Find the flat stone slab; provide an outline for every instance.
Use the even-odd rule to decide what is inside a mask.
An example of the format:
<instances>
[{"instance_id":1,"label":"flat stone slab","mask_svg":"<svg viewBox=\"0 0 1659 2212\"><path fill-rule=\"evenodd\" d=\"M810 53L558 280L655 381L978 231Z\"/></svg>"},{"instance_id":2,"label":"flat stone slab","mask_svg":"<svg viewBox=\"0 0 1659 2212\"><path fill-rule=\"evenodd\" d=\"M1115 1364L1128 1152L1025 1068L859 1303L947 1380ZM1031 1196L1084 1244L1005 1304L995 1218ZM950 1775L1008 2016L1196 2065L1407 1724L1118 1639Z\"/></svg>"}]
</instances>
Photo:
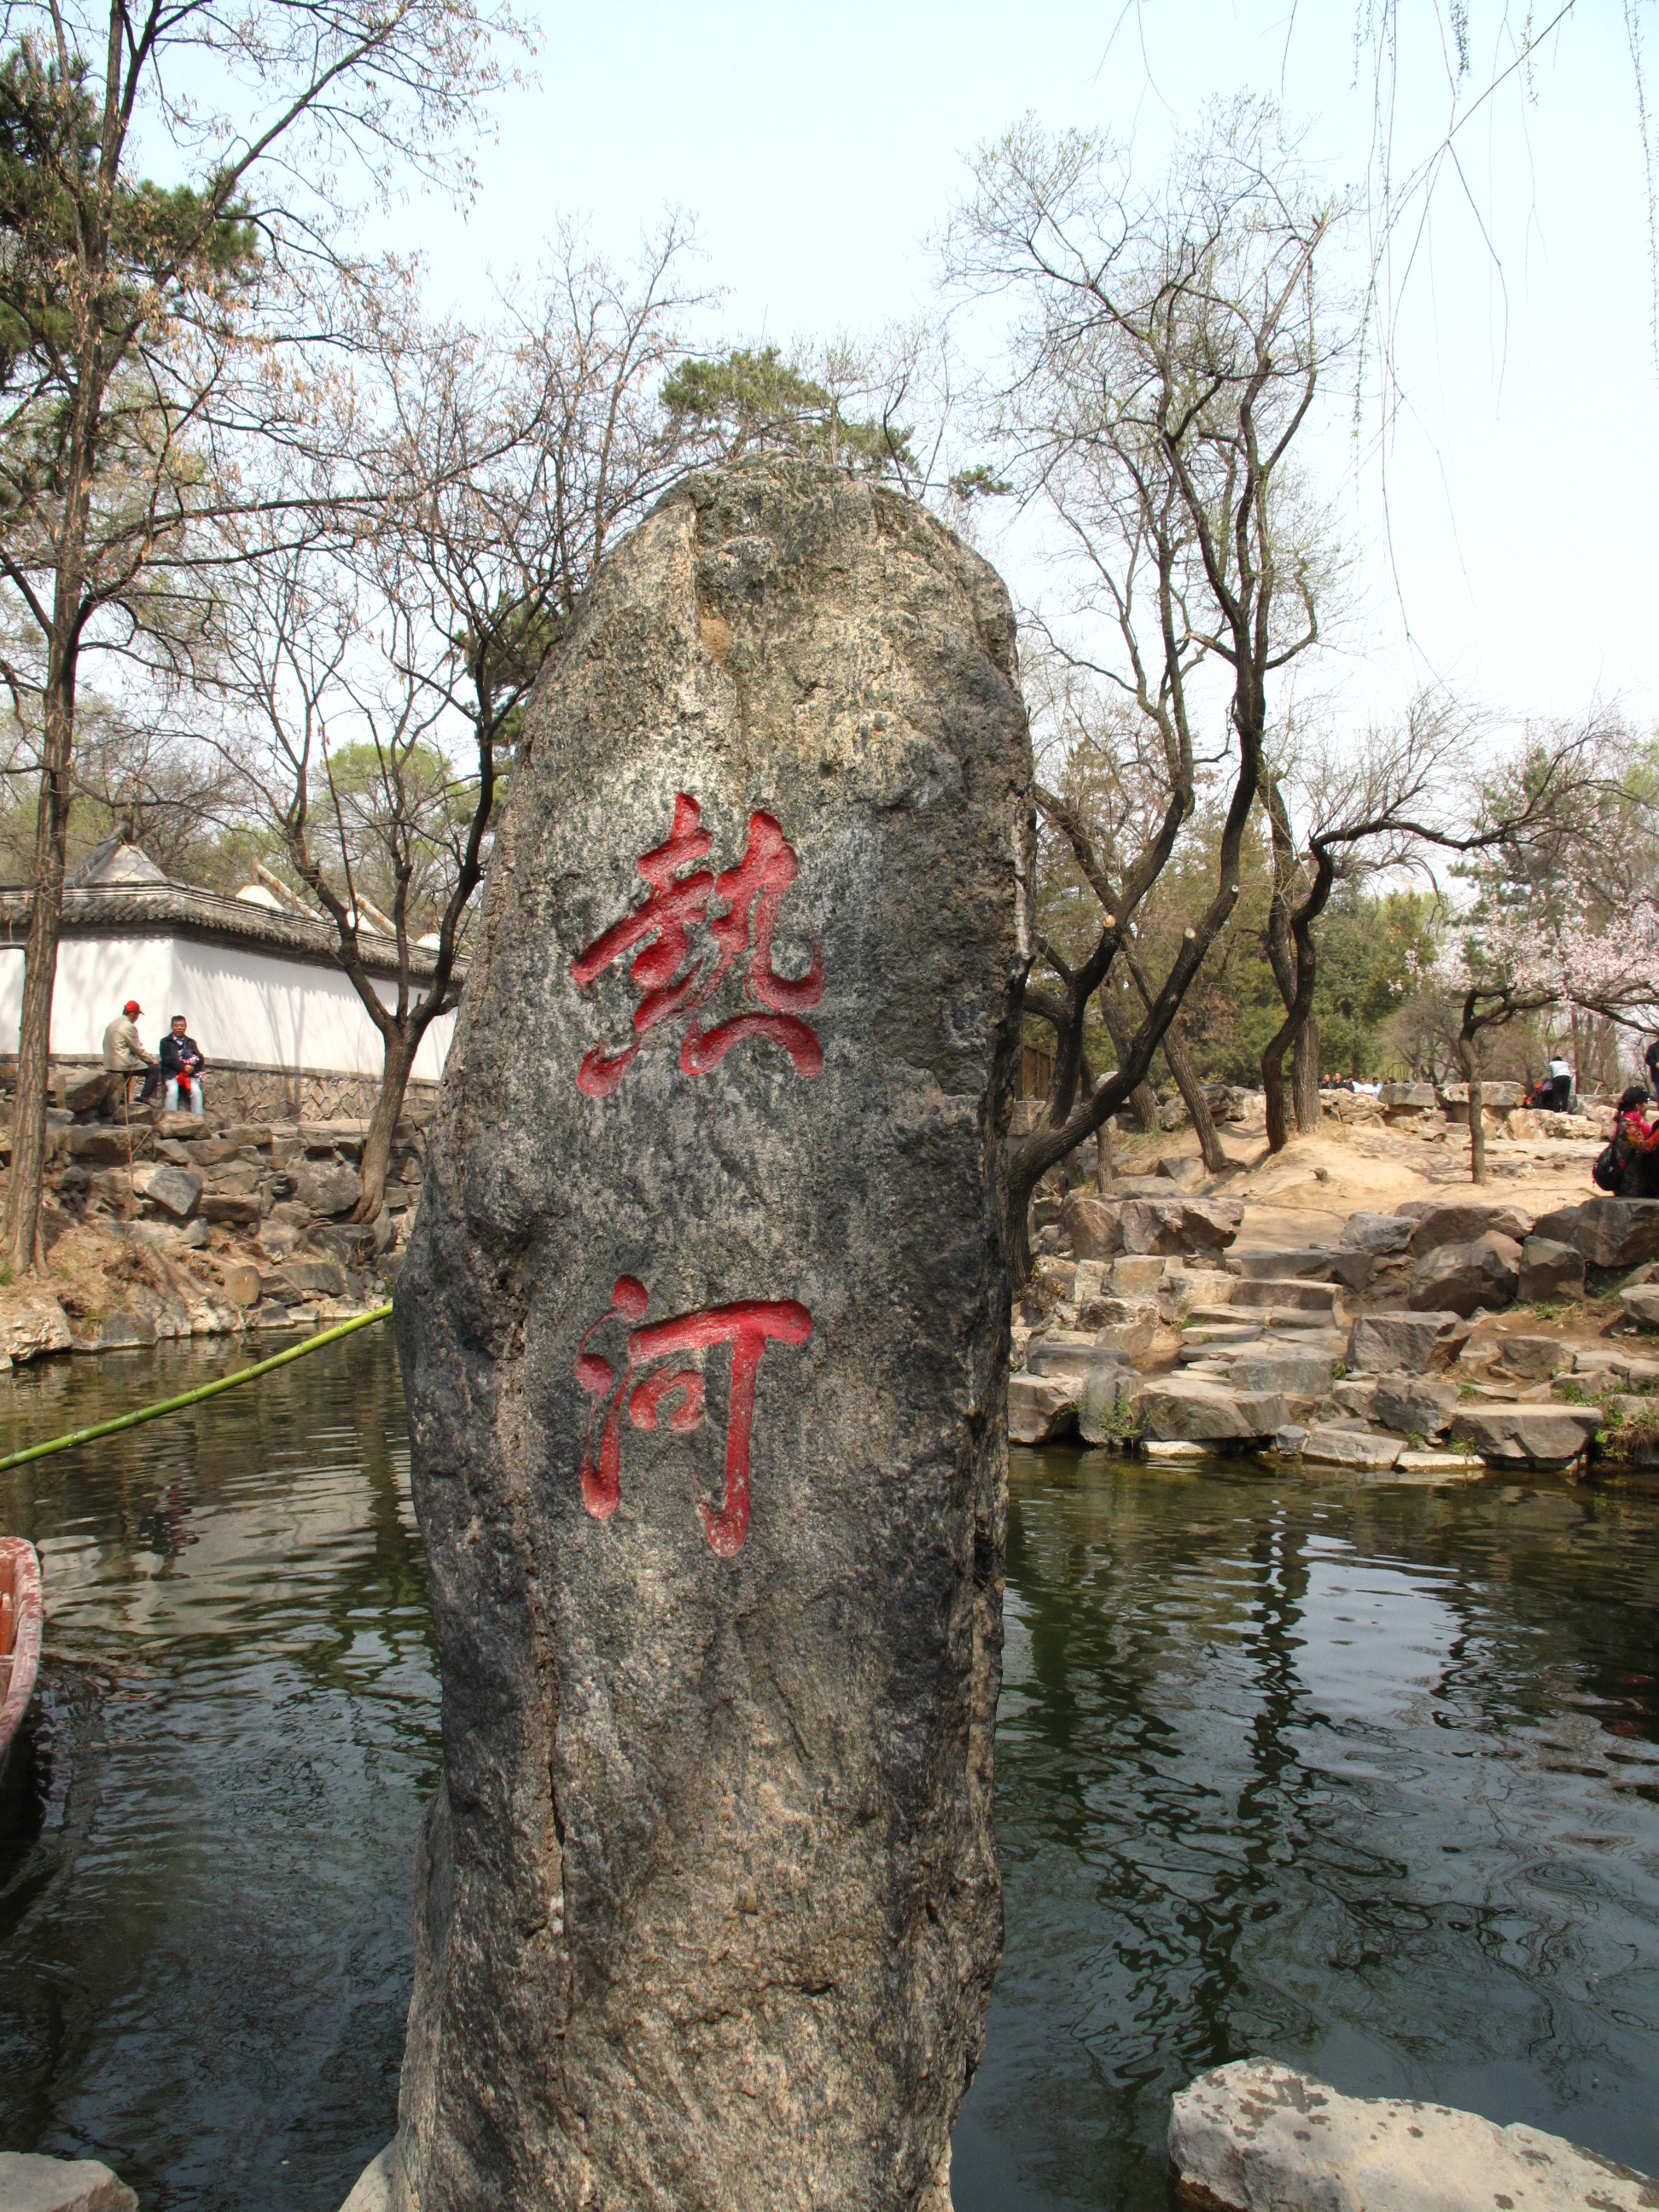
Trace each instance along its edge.
<instances>
[{"instance_id":1,"label":"flat stone slab","mask_svg":"<svg viewBox=\"0 0 1659 2212\"><path fill-rule=\"evenodd\" d=\"M1395 1463L1395 1472L1417 1475L1438 1475L1474 1478L1486 1471L1486 1462L1478 1453L1402 1449Z\"/></svg>"},{"instance_id":2,"label":"flat stone slab","mask_svg":"<svg viewBox=\"0 0 1659 2212\"><path fill-rule=\"evenodd\" d=\"M1303 1458L1364 1472L1385 1472L1395 1467L1403 1448L1402 1439L1327 1425L1320 1425L1309 1431L1302 1445Z\"/></svg>"},{"instance_id":3,"label":"flat stone slab","mask_svg":"<svg viewBox=\"0 0 1659 2212\"><path fill-rule=\"evenodd\" d=\"M1542 1469L1559 1469L1572 1464L1582 1454L1601 1421L1599 1409L1541 1401L1511 1403L1476 1401L1462 1403L1449 1426L1452 1438L1468 1442L1491 1464L1519 1464Z\"/></svg>"},{"instance_id":4,"label":"flat stone slab","mask_svg":"<svg viewBox=\"0 0 1659 2212\"><path fill-rule=\"evenodd\" d=\"M1375 1270L1376 1253L1364 1249L1330 1247L1287 1249L1254 1249L1228 1252L1226 1258L1228 1271L1247 1279L1303 1279L1320 1283L1340 1284L1355 1291L1365 1289Z\"/></svg>"},{"instance_id":5,"label":"flat stone slab","mask_svg":"<svg viewBox=\"0 0 1659 2212\"><path fill-rule=\"evenodd\" d=\"M0 2153L0 2212L137 2212L139 2198L105 2164L92 2160L64 2160L31 2154Z\"/></svg>"},{"instance_id":6,"label":"flat stone slab","mask_svg":"<svg viewBox=\"0 0 1659 2212\"><path fill-rule=\"evenodd\" d=\"M1251 1276L1240 1280L1235 1286L1230 1304L1243 1311L1266 1309L1296 1310L1328 1315L1334 1311L1337 1286L1334 1282Z\"/></svg>"},{"instance_id":7,"label":"flat stone slab","mask_svg":"<svg viewBox=\"0 0 1659 2212\"><path fill-rule=\"evenodd\" d=\"M1282 1348L1265 1346L1259 1349L1249 1349L1230 1364L1229 1379L1234 1388L1249 1392L1273 1391L1322 1395L1332 1388L1332 1356L1320 1350L1304 1351L1288 1346Z\"/></svg>"},{"instance_id":8,"label":"flat stone slab","mask_svg":"<svg viewBox=\"0 0 1659 2212\"><path fill-rule=\"evenodd\" d=\"M1521 2123L1502 2128L1478 2115L1413 2100L1352 2099L1273 2061L1254 2059L1234 2063L1200 2077L1173 2098L1168 2147L1183 2189L1210 2205L1244 2212L1650 2212L1659 2203L1659 2185L1621 2165Z\"/></svg>"},{"instance_id":9,"label":"flat stone slab","mask_svg":"<svg viewBox=\"0 0 1659 2212\"><path fill-rule=\"evenodd\" d=\"M1148 1442L1245 1443L1270 1437L1290 1419L1290 1409L1284 1394L1239 1392L1228 1384L1182 1376L1152 1379L1144 1386L1138 1403L1142 1434Z\"/></svg>"}]
</instances>

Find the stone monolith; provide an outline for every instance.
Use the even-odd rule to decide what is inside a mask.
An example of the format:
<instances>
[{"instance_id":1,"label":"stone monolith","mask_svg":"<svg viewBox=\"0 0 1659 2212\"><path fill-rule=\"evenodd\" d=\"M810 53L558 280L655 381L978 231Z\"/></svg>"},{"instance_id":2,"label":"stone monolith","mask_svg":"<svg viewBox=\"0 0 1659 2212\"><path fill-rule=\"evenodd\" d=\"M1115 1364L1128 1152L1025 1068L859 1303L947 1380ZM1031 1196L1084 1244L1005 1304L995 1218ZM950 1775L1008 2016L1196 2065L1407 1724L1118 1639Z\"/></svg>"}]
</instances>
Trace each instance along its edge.
<instances>
[{"instance_id":1,"label":"stone monolith","mask_svg":"<svg viewBox=\"0 0 1659 2212\"><path fill-rule=\"evenodd\" d=\"M948 2132L975 2062L1001 1929L990 1802L1005 1526L1007 1302L998 1188L1027 933L1031 768L1008 599L993 570L896 491L819 465L777 460L695 480L665 500L615 554L534 696L495 848L397 1314L443 1691L443 1776L416 1852L416 1972L403 2075L393 2202L403 2211L897 2212L947 2205Z\"/></svg>"}]
</instances>

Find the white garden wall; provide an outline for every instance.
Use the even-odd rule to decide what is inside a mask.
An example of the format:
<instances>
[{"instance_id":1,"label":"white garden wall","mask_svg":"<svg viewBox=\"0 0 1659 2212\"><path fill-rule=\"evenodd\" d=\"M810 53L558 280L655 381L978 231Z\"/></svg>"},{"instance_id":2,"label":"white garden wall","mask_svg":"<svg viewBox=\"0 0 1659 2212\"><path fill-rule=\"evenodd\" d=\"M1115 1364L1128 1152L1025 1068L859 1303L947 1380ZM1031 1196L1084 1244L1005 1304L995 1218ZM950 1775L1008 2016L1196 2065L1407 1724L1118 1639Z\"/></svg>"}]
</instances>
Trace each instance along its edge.
<instances>
[{"instance_id":1,"label":"white garden wall","mask_svg":"<svg viewBox=\"0 0 1659 2212\"><path fill-rule=\"evenodd\" d=\"M292 1073L378 1075L382 1061L382 1040L345 975L336 970L270 953L167 935L64 938L59 945L51 1045L54 1056L82 1057L100 1052L104 1028L131 997L145 1009L138 1024L143 1042L154 1051L173 1012L184 1012L211 1067L216 1061ZM24 949L19 945L0 946L0 1051L15 1052L21 1015ZM428 1027L412 1071L418 1079L439 1078L453 1030L453 1013L440 1017ZM375 978L375 988L386 1005L395 1004L395 986Z\"/></svg>"}]
</instances>

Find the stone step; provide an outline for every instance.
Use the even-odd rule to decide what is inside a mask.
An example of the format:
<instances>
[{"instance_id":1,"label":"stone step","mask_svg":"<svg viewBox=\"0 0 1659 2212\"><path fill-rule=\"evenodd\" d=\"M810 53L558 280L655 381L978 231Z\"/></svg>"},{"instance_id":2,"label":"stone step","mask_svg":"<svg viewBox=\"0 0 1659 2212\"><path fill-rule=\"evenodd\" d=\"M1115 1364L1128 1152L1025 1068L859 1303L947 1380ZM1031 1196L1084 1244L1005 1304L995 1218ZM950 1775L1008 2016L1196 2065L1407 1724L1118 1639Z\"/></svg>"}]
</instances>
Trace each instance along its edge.
<instances>
[{"instance_id":1,"label":"stone step","mask_svg":"<svg viewBox=\"0 0 1659 2212\"><path fill-rule=\"evenodd\" d=\"M1333 1318L1328 1312L1301 1308L1259 1306L1248 1309L1205 1304L1191 1308L1187 1321L1202 1325L1224 1325L1229 1319L1237 1324L1245 1315L1263 1331L1275 1330L1285 1333L1327 1330Z\"/></svg>"},{"instance_id":2,"label":"stone step","mask_svg":"<svg viewBox=\"0 0 1659 2212\"><path fill-rule=\"evenodd\" d=\"M1235 1309L1292 1308L1328 1315L1334 1312L1338 1285L1334 1282L1286 1279L1275 1275L1248 1275L1235 1285L1230 1303Z\"/></svg>"},{"instance_id":3,"label":"stone step","mask_svg":"<svg viewBox=\"0 0 1659 2212\"><path fill-rule=\"evenodd\" d=\"M1365 1289L1375 1270L1376 1255L1369 1250L1333 1247L1316 1247L1308 1249L1230 1250L1224 1257L1227 1272L1249 1280L1306 1281L1340 1285L1355 1292Z\"/></svg>"}]
</instances>

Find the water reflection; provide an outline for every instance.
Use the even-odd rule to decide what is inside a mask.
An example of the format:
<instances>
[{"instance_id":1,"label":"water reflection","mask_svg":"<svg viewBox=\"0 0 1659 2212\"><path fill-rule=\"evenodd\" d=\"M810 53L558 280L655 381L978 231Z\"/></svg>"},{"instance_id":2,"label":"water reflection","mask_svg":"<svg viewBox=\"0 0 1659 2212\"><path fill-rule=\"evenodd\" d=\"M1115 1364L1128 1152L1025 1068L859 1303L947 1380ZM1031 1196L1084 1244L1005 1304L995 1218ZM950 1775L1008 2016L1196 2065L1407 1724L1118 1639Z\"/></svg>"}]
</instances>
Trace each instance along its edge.
<instances>
[{"instance_id":1,"label":"water reflection","mask_svg":"<svg viewBox=\"0 0 1659 2212\"><path fill-rule=\"evenodd\" d=\"M428 1648L424 1571L409 1504L403 1406L388 1331L374 1330L167 1421L0 1476L0 1527L31 1535L42 1551L50 1631L39 1713L0 1800L0 2143L65 2155L100 2154L138 2189L147 2212L188 2207L328 2212L391 2130L409 1974L408 1881L415 1820L436 1773L436 1688ZM201 1382L251 1354L179 1346L152 1355L51 1364L0 1382L6 1437L26 1442Z\"/></svg>"},{"instance_id":2,"label":"water reflection","mask_svg":"<svg viewBox=\"0 0 1659 2212\"><path fill-rule=\"evenodd\" d=\"M956 2135L957 2212L1127 2212L1172 2203L1163 2147L1170 2090L1202 2068L1258 2051L1309 2064L1353 2092L1433 2094L1504 2119L1525 2116L1646 2169L1659 2169L1659 2123L1648 2087L1659 2007L1659 1507L1554 1484L1439 1491L1170 1474L1091 1455L1016 1454L1010 1528L1007 1676L999 1742L999 1829L1007 1880L1008 1939L983 2066ZM410 1966L406 1896L415 1820L435 1777L437 1712L422 1562L409 1503L403 1413L389 1332L374 1329L184 1417L0 1477L0 1527L33 1535L46 1565L50 1633L40 1709L0 1789L0 2144L105 2157L138 2186L148 2212L327 2212L391 2129ZM0 1377L4 1436L46 1435L182 1387L248 1353L179 1347Z\"/></svg>"},{"instance_id":3,"label":"water reflection","mask_svg":"<svg viewBox=\"0 0 1659 2212\"><path fill-rule=\"evenodd\" d=\"M1016 1454L1010 1529L1008 1668L998 1750L999 1828L1007 1885L1008 1948L992 2012L988 2056L956 2133L957 2212L1173 2204L1163 2144L1170 2090L1203 2068L1257 2051L1309 2065L1352 2093L1429 2094L1506 2120L1523 2117L1653 2172L1659 2165L1659 2124L1648 2089L1659 2012L1659 1765L1651 1662L1659 1589L1659 1509L1558 1485L1448 1489L1285 1486L1259 1475L1180 1474L1088 1455Z\"/></svg>"}]
</instances>

